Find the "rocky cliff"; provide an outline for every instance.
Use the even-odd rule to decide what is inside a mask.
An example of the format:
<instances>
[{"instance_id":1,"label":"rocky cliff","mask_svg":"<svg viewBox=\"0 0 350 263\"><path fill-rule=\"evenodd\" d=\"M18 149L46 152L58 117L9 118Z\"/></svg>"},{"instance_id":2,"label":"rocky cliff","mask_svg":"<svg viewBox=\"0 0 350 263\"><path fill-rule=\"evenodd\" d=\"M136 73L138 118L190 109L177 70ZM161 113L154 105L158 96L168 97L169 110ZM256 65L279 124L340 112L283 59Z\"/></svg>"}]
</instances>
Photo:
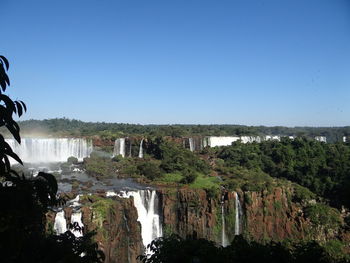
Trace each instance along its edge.
<instances>
[{"instance_id":1,"label":"rocky cliff","mask_svg":"<svg viewBox=\"0 0 350 263\"><path fill-rule=\"evenodd\" d=\"M185 188L175 189L167 188L159 189L162 197L162 208L164 232L165 235L175 233L183 237L190 236L209 239L212 240L219 240L215 229L218 224L218 220L217 213L218 205L216 201L208 197L204 190L196 190Z\"/></svg>"},{"instance_id":2,"label":"rocky cliff","mask_svg":"<svg viewBox=\"0 0 350 263\"><path fill-rule=\"evenodd\" d=\"M327 240L342 236L349 239L349 235L340 231L343 223L339 211L311 200L300 202L295 202L295 191L293 187L277 186L272 188L259 191L247 191L237 190L237 192L225 191L215 194L207 192L201 189L192 189L188 187L160 187L157 192L160 200L159 213L162 217L163 235L177 234L184 238L189 236L211 240L221 245L227 240L226 244L230 243L236 234L242 234L245 238L262 242L271 240L278 241L285 239L306 240L310 239L321 240ZM106 256L106 262L137 262L136 257L144 252L141 234L141 224L137 221L138 215L132 198L122 199L118 197L108 198L102 195L86 195L81 198L82 208L82 220L86 231L97 231L95 238L99 246L104 252ZM67 207L64 212L68 223L72 212L72 208ZM53 222L54 218L52 214L47 217Z\"/></svg>"},{"instance_id":3,"label":"rocky cliff","mask_svg":"<svg viewBox=\"0 0 350 263\"><path fill-rule=\"evenodd\" d=\"M95 238L100 248L105 254L106 258L105 263L123 262L132 263L137 262L136 257L143 253L143 249L141 234L141 227L139 222L137 222L137 212L131 199L122 199L117 197L111 198L107 198L95 196L85 196L83 200L83 205L82 209L83 221L85 227L85 231L97 231Z\"/></svg>"},{"instance_id":4,"label":"rocky cliff","mask_svg":"<svg viewBox=\"0 0 350 263\"><path fill-rule=\"evenodd\" d=\"M191 189L187 188L175 189L164 188L159 191L162 193L164 232L166 234L175 233L183 237L190 236L194 236L211 240L221 244L223 232L223 219L224 221L224 232L228 241L231 241L236 234L241 234L247 238L258 241L263 242L271 240L278 241L285 239L315 239L320 241L333 238L339 234L341 224L342 224L340 217L336 210L323 206L328 211L320 210L316 210L317 204L313 205L308 203L301 204L293 201L293 188L279 187L272 188L274 189L252 192L248 191L244 192L240 190L237 191L240 204L241 210L237 212L236 196L235 192L224 192L222 196L219 195L214 198L209 197L206 191L198 189ZM329 214L333 214L334 219L325 219ZM314 210L313 214L309 213L310 207ZM321 217L324 222L318 221ZM327 220L335 222L327 222Z\"/></svg>"},{"instance_id":5,"label":"rocky cliff","mask_svg":"<svg viewBox=\"0 0 350 263\"><path fill-rule=\"evenodd\" d=\"M105 263L137 263L136 256L143 254L144 248L142 243L141 230L141 226L137 219L138 217L137 212L132 199L124 199L116 197L112 197L107 198L101 195L87 195L81 197L81 203L82 221L84 225L84 233L96 231L94 238L100 248L104 253L106 258ZM47 214L48 230L51 231L54 223L55 217L54 213L51 212ZM73 208L71 207L64 208L65 214L65 219L70 223Z\"/></svg>"}]
</instances>

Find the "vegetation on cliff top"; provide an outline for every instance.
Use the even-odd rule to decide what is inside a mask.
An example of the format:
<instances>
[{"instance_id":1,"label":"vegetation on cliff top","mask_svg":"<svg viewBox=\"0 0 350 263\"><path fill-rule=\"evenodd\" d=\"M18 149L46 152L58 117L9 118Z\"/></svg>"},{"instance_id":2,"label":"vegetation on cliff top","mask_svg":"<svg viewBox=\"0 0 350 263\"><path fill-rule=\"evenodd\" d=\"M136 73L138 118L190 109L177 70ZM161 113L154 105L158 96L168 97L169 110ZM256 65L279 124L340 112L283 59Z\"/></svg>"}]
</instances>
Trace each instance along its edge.
<instances>
[{"instance_id":1,"label":"vegetation on cliff top","mask_svg":"<svg viewBox=\"0 0 350 263\"><path fill-rule=\"evenodd\" d=\"M320 234L328 232L329 236L338 236L347 226L344 222L338 210L328 206L325 198L333 191L342 187L347 178L349 163L346 159L350 147L346 144L326 144L304 139L273 141L259 143L243 144L237 141L231 146L212 148L206 148L200 153L192 152L175 142L164 138L148 139L144 149L144 158L122 158L118 156L98 161L102 158L93 155L85 160L87 170L100 176L128 176L138 177L146 182L156 184L164 184L170 186L185 186L192 188L206 190L208 197L219 200L220 187L224 187L227 191L241 190L247 192L273 193L277 187L287 192L287 199L285 204L277 200L270 204L275 211L281 211L285 206L292 207L292 202L296 203L304 217L313 227L310 233L305 233L306 237L314 237ZM345 199L339 198L345 196L343 192L334 195L333 204L342 204ZM250 201L250 195L244 194L244 201L248 206ZM336 158L341 158L343 164L338 163ZM319 240L327 239L326 236L320 236ZM88 167L95 162L94 168ZM272 215L271 211L263 211Z\"/></svg>"},{"instance_id":2,"label":"vegetation on cliff top","mask_svg":"<svg viewBox=\"0 0 350 263\"><path fill-rule=\"evenodd\" d=\"M260 170L275 178L284 178L301 185L307 188L317 195L327 198L331 204L339 207L343 205L350 207L350 195L348 190L350 186L350 144L339 143L333 144L327 144L311 140L299 138L292 140L286 138L282 138L281 142L273 141L268 141L260 143L243 144L239 142L235 142L230 146L212 149L207 150L210 155L225 161L217 168L223 173L233 174L235 170L244 168L250 171L255 170Z\"/></svg>"}]
</instances>

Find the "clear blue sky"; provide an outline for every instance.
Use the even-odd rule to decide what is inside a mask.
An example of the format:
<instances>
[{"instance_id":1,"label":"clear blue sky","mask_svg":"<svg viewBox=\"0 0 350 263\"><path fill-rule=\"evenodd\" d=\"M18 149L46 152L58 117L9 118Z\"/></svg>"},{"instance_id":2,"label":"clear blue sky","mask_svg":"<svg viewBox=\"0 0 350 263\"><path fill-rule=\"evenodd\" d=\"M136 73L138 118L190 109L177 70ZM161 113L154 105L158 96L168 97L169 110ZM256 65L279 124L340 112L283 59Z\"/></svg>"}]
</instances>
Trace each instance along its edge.
<instances>
[{"instance_id":1,"label":"clear blue sky","mask_svg":"<svg viewBox=\"0 0 350 263\"><path fill-rule=\"evenodd\" d=\"M216 123L220 124L338 126L350 125L350 0L344 0L184 0L84 0L36 1L0 0L1 20L1 39L0 52L10 60L11 66L9 73L12 83L9 94L15 98L22 99L27 103L29 110L24 119L39 119L65 116L86 121L98 121L140 123Z\"/></svg>"}]
</instances>

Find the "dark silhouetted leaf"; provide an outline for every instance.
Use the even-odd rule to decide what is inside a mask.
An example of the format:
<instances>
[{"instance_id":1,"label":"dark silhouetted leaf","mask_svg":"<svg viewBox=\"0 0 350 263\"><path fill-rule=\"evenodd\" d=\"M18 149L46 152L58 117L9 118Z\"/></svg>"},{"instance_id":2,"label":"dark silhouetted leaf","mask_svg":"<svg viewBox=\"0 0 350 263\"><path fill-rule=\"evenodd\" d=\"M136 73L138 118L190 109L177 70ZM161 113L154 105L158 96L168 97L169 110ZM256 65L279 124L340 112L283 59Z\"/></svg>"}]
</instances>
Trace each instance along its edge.
<instances>
[{"instance_id":1,"label":"dark silhouetted leaf","mask_svg":"<svg viewBox=\"0 0 350 263\"><path fill-rule=\"evenodd\" d=\"M58 188L57 182L55 177L51 174L46 173L42 172L39 172L38 176L36 177L43 177L48 183L48 187L49 187L51 192L55 195L56 195Z\"/></svg>"},{"instance_id":2,"label":"dark silhouetted leaf","mask_svg":"<svg viewBox=\"0 0 350 263\"><path fill-rule=\"evenodd\" d=\"M11 157L17 161L19 163L23 165L23 163L16 153L15 154L12 150L12 152L7 152L7 155Z\"/></svg>"},{"instance_id":3,"label":"dark silhouetted leaf","mask_svg":"<svg viewBox=\"0 0 350 263\"><path fill-rule=\"evenodd\" d=\"M22 106L20 102L16 101L15 102L17 108L18 116L21 117L23 113Z\"/></svg>"},{"instance_id":4,"label":"dark silhouetted leaf","mask_svg":"<svg viewBox=\"0 0 350 263\"><path fill-rule=\"evenodd\" d=\"M25 113L27 110L27 109L26 105L23 101L19 100L19 101L23 106Z\"/></svg>"},{"instance_id":5,"label":"dark silhouetted leaf","mask_svg":"<svg viewBox=\"0 0 350 263\"><path fill-rule=\"evenodd\" d=\"M15 107L14 102L7 96L3 94L0 94L0 102L1 100L4 101L6 106L9 111L13 112Z\"/></svg>"},{"instance_id":6,"label":"dark silhouetted leaf","mask_svg":"<svg viewBox=\"0 0 350 263\"><path fill-rule=\"evenodd\" d=\"M7 71L9 68L9 63L7 59L5 59L7 58L1 55L0 56L1 60L4 61L6 68Z\"/></svg>"}]
</instances>

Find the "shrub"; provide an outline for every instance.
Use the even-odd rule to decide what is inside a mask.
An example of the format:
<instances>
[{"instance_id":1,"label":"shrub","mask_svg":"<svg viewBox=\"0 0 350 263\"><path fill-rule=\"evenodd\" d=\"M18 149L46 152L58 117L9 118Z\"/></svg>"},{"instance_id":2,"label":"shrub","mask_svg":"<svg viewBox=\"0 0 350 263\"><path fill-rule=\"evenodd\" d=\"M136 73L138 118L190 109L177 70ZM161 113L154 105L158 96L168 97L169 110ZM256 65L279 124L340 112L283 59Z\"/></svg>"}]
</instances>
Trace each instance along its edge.
<instances>
[{"instance_id":1,"label":"shrub","mask_svg":"<svg viewBox=\"0 0 350 263\"><path fill-rule=\"evenodd\" d=\"M164 182L175 183L180 183L183 178L182 174L178 172L179 173L169 173L163 174L160 178L159 177L160 181Z\"/></svg>"},{"instance_id":2,"label":"shrub","mask_svg":"<svg viewBox=\"0 0 350 263\"><path fill-rule=\"evenodd\" d=\"M349 260L349 254L348 256L345 252L344 254L345 246L340 240L328 240L323 246L324 249L326 253L330 259L336 259L340 261L341 260L347 257Z\"/></svg>"},{"instance_id":3,"label":"shrub","mask_svg":"<svg viewBox=\"0 0 350 263\"><path fill-rule=\"evenodd\" d=\"M315 198L316 196L315 194L308 189L304 187L297 184L294 184L294 190L293 201L296 202L308 201Z\"/></svg>"},{"instance_id":4,"label":"shrub","mask_svg":"<svg viewBox=\"0 0 350 263\"><path fill-rule=\"evenodd\" d=\"M119 162L123 160L123 159L122 155L117 155L113 157L112 160L112 161L117 162Z\"/></svg>"},{"instance_id":5,"label":"shrub","mask_svg":"<svg viewBox=\"0 0 350 263\"><path fill-rule=\"evenodd\" d=\"M183 174L183 180L182 178L181 183L188 184L189 184L193 183L196 179L198 175L198 174L193 171L189 170L185 170L182 174Z\"/></svg>"},{"instance_id":6,"label":"shrub","mask_svg":"<svg viewBox=\"0 0 350 263\"><path fill-rule=\"evenodd\" d=\"M274 207L276 211L280 211L282 209L282 205L281 201L276 200L274 203Z\"/></svg>"},{"instance_id":7,"label":"shrub","mask_svg":"<svg viewBox=\"0 0 350 263\"><path fill-rule=\"evenodd\" d=\"M125 174L129 176L134 176L139 174L139 171L135 165L131 164L128 165L121 170L121 173L124 174Z\"/></svg>"},{"instance_id":8,"label":"shrub","mask_svg":"<svg viewBox=\"0 0 350 263\"><path fill-rule=\"evenodd\" d=\"M99 157L93 156L95 157L85 158L84 161L84 166L87 172L91 175L95 176L110 177L115 175L116 167L116 163L112 162L110 158Z\"/></svg>"},{"instance_id":9,"label":"shrub","mask_svg":"<svg viewBox=\"0 0 350 263\"><path fill-rule=\"evenodd\" d=\"M341 220L340 214L338 210L334 208L332 208L324 204L315 204L313 205L309 205L309 206L305 208L305 213L312 223L316 225L320 225L324 226L328 228L336 228L340 226L342 221Z\"/></svg>"},{"instance_id":10,"label":"shrub","mask_svg":"<svg viewBox=\"0 0 350 263\"><path fill-rule=\"evenodd\" d=\"M147 161L149 162L144 162L138 165L137 168L137 169L141 175L143 175L148 178L148 179L153 180L156 178L158 178L161 176L161 172L159 167L159 163L158 163L154 161Z\"/></svg>"},{"instance_id":11,"label":"shrub","mask_svg":"<svg viewBox=\"0 0 350 263\"><path fill-rule=\"evenodd\" d=\"M196 189L206 189L215 188L219 189L220 187L220 182L217 177L203 176L205 175L199 174L198 175L194 182L190 184L190 187Z\"/></svg>"},{"instance_id":12,"label":"shrub","mask_svg":"<svg viewBox=\"0 0 350 263\"><path fill-rule=\"evenodd\" d=\"M205 190L208 198L213 199L217 197L219 192L219 188L215 187L209 187L211 188L206 188Z\"/></svg>"}]
</instances>

